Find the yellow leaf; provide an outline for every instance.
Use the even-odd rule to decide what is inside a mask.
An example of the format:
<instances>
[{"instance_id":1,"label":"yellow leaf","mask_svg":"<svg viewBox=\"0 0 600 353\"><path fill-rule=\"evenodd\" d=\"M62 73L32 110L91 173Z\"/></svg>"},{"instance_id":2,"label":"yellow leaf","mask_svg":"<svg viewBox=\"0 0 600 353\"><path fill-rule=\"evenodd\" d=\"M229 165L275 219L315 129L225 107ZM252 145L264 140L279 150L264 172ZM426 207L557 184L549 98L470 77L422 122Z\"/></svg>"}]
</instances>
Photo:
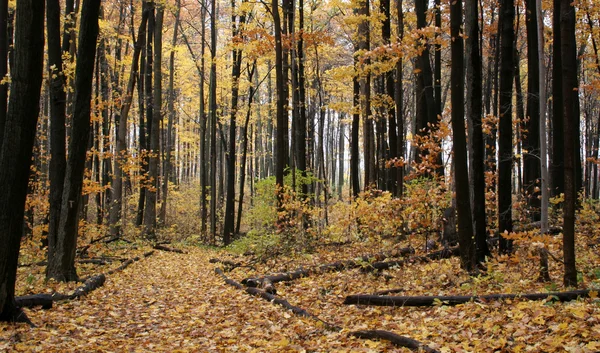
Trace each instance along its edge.
<instances>
[{"instance_id":1,"label":"yellow leaf","mask_svg":"<svg viewBox=\"0 0 600 353\"><path fill-rule=\"evenodd\" d=\"M590 298L594 299L595 298L598 296L598 292L594 290L590 290L588 294Z\"/></svg>"}]
</instances>

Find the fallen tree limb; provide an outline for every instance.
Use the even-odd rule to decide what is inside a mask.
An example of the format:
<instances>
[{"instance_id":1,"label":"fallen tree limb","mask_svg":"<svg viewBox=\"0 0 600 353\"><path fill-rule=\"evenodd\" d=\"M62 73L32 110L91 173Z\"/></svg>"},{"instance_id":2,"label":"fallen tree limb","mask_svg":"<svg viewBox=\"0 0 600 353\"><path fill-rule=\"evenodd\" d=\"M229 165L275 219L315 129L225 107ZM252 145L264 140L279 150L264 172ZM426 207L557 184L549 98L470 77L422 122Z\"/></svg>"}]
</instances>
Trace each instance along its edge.
<instances>
[{"instance_id":1,"label":"fallen tree limb","mask_svg":"<svg viewBox=\"0 0 600 353\"><path fill-rule=\"evenodd\" d=\"M400 289L391 289L374 292L373 295L379 295L379 296L383 295L387 295L391 294L404 292L406 290L398 288Z\"/></svg>"},{"instance_id":2,"label":"fallen tree limb","mask_svg":"<svg viewBox=\"0 0 600 353\"><path fill-rule=\"evenodd\" d=\"M397 346L401 347L405 347L414 350L421 350L428 353L439 353L439 351L429 347L414 339L399 335L389 331L379 330L369 330L367 331L358 331L350 332L349 335L359 338L368 339L377 339L386 340Z\"/></svg>"},{"instance_id":3,"label":"fallen tree limb","mask_svg":"<svg viewBox=\"0 0 600 353\"><path fill-rule=\"evenodd\" d=\"M125 261L118 267L112 270L108 271L109 276L110 275L123 270L133 263L140 260L141 259L139 256L132 259L129 259ZM151 256L154 252L153 250L143 254L144 259L145 257Z\"/></svg>"},{"instance_id":4,"label":"fallen tree limb","mask_svg":"<svg viewBox=\"0 0 600 353\"><path fill-rule=\"evenodd\" d=\"M364 295L351 295L346 297L343 303L349 305L353 304L383 306L430 306L438 304L449 305L455 305L462 304L473 301L486 302L496 300L516 299L537 300L542 300L547 299L561 301L570 301L582 297L589 297L589 290L573 290L575 291L544 293L522 294L493 294L474 296L398 296Z\"/></svg>"},{"instance_id":5,"label":"fallen tree limb","mask_svg":"<svg viewBox=\"0 0 600 353\"><path fill-rule=\"evenodd\" d=\"M186 252L180 249L169 247L161 244L157 244L152 248L159 250L170 252L173 252L182 254L186 254Z\"/></svg>"},{"instance_id":6,"label":"fallen tree limb","mask_svg":"<svg viewBox=\"0 0 600 353\"><path fill-rule=\"evenodd\" d=\"M59 293L47 294L38 294L15 297L16 306L20 308L29 307L42 306L43 309L51 309L54 301L69 300L73 300L85 295L102 286L106 280L106 274L98 274L90 277L86 279L83 285L75 289L73 293L68 295ZM132 259L126 260L122 265L115 269L108 271L107 274L112 274L122 270L132 263L141 259L139 256ZM143 255L144 259L154 253L154 251L149 251Z\"/></svg>"},{"instance_id":7,"label":"fallen tree limb","mask_svg":"<svg viewBox=\"0 0 600 353\"><path fill-rule=\"evenodd\" d=\"M76 299L100 287L104 284L106 277L103 273L99 275L93 276L86 280L83 286L78 287L72 294L68 295L59 293L49 294L43 294L29 295L17 297L15 299L17 306L21 308L26 307L42 306L42 309L51 309L54 301L55 301Z\"/></svg>"},{"instance_id":8,"label":"fallen tree limb","mask_svg":"<svg viewBox=\"0 0 600 353\"><path fill-rule=\"evenodd\" d=\"M220 268L215 268L215 273L219 274L224 279L226 283L244 291L251 295L259 297L267 301L272 302L292 311L296 315L311 318L323 324L328 329L337 331L341 330L341 327L329 323L310 313L304 309L291 304L286 300L259 288L251 287L245 287L239 283L233 280L228 278Z\"/></svg>"},{"instance_id":9,"label":"fallen tree limb","mask_svg":"<svg viewBox=\"0 0 600 353\"><path fill-rule=\"evenodd\" d=\"M367 255L361 256L354 260L337 261L333 263L314 266L307 269L303 269L301 268L295 271L287 272L266 276L254 278L247 278L242 280L242 284L257 288L258 284L268 279L272 284L285 281L290 281L315 274L325 272L334 272L363 267L368 267L371 261L380 261L390 257L395 257L406 256L415 252L411 246L406 248L396 249L388 252L384 252L372 255Z\"/></svg>"}]
</instances>

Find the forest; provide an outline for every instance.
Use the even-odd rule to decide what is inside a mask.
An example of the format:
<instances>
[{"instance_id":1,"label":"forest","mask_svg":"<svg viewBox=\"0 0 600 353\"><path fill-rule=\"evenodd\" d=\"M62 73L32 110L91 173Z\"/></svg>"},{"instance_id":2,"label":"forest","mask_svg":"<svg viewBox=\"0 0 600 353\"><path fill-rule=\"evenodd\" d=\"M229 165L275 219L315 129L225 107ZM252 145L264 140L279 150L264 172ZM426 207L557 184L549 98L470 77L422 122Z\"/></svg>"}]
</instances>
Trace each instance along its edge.
<instances>
[{"instance_id":1,"label":"forest","mask_svg":"<svg viewBox=\"0 0 600 353\"><path fill-rule=\"evenodd\" d=\"M0 0L0 277L0 352L118 351L240 352L595 352L600 351L600 192L598 144L600 140L600 6L589 0Z\"/></svg>"}]
</instances>

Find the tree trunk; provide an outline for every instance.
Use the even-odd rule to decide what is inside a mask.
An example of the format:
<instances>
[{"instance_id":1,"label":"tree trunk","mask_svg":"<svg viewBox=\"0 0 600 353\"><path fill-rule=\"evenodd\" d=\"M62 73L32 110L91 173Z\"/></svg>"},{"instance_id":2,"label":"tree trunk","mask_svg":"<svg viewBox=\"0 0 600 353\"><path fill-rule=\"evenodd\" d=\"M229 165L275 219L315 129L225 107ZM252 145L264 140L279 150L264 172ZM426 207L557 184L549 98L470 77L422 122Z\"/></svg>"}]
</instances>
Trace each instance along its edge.
<instances>
[{"instance_id":1,"label":"tree trunk","mask_svg":"<svg viewBox=\"0 0 600 353\"><path fill-rule=\"evenodd\" d=\"M526 119L522 125L524 128L522 143L523 148L526 152L523 155L523 187L531 213L531 221L535 222L540 220L540 187L539 183L541 176L540 135L540 88L540 77L539 57L544 54L538 51L538 34L536 16L536 0L526 0L526 18L527 40L528 83L527 106Z\"/></svg>"},{"instance_id":2,"label":"tree trunk","mask_svg":"<svg viewBox=\"0 0 600 353\"><path fill-rule=\"evenodd\" d=\"M453 149L455 168L454 168L458 222L458 231L461 256L461 267L469 272L475 268L475 245L473 241L473 226L471 212L469 182L467 159L467 153L465 128L464 95L464 43L460 33L463 22L462 5L462 0L455 0L451 5L450 11L451 21L451 57L452 61L451 72L451 91L452 113Z\"/></svg>"},{"instance_id":3,"label":"tree trunk","mask_svg":"<svg viewBox=\"0 0 600 353\"><path fill-rule=\"evenodd\" d=\"M579 141L576 137L579 107L579 97L577 73L577 60L575 30L575 8L569 0L560 0L560 24L562 72L563 115L564 147L564 189L563 240L564 266L564 286L577 286L577 275L575 257L575 213L578 194L577 184L576 161L579 157Z\"/></svg>"},{"instance_id":4,"label":"tree trunk","mask_svg":"<svg viewBox=\"0 0 600 353\"><path fill-rule=\"evenodd\" d=\"M0 195L0 243L4 245L0 246L0 321L27 321L26 317L17 307L14 300L16 275L29 177L32 153L39 111L39 103L43 73L44 41L44 1L32 0L17 0L14 53L15 58L11 81L10 98L4 128L1 132L3 142L0 149L0 186L3 191Z\"/></svg>"},{"instance_id":5,"label":"tree trunk","mask_svg":"<svg viewBox=\"0 0 600 353\"><path fill-rule=\"evenodd\" d=\"M134 51L128 83L119 114L114 118L117 122L116 133L116 149L114 161L114 173L112 183L112 200L110 208L110 232L112 237L120 237L123 225L123 221L121 217L123 200L123 179L125 176L124 168L127 160L127 145L126 141L127 133L127 121L132 101L136 79L138 75L140 64L140 56L144 45L145 39L147 21L150 13L150 8L144 3L140 25L137 38L135 42ZM137 90L142 89L141 84Z\"/></svg>"},{"instance_id":6,"label":"tree trunk","mask_svg":"<svg viewBox=\"0 0 600 353\"><path fill-rule=\"evenodd\" d=\"M350 172L352 195L355 199L358 197L360 192L359 171L360 158L359 147L360 114L359 112L360 98L360 85L358 77L355 75L353 78L353 114L351 130L351 146L350 153L351 157L350 166ZM358 60L355 56L355 71L358 64Z\"/></svg>"},{"instance_id":7,"label":"tree trunk","mask_svg":"<svg viewBox=\"0 0 600 353\"><path fill-rule=\"evenodd\" d=\"M144 228L143 233L145 238L152 239L156 239L156 213L157 191L160 186L158 180L159 176L160 150L160 123L162 119L162 31L164 15L164 7L161 5L154 5L158 6L156 10L155 23L153 31L154 36L153 65L154 84L152 92L153 96L152 101L148 103L148 110L152 109L152 114L147 117L152 121L149 129L150 147L149 153L148 178L146 184L150 186L146 188L146 204L144 210Z\"/></svg>"},{"instance_id":8,"label":"tree trunk","mask_svg":"<svg viewBox=\"0 0 600 353\"><path fill-rule=\"evenodd\" d=\"M397 135L397 149L396 156L402 161L404 157L404 111L403 72L403 59L401 55L396 65L395 95L396 111ZM402 42L404 35L404 15L402 7L402 0L397 0L397 10L398 22L397 26L398 38L400 44ZM404 167L401 162L397 167L397 195L401 197L403 193L404 177Z\"/></svg>"},{"instance_id":9,"label":"tree trunk","mask_svg":"<svg viewBox=\"0 0 600 353\"><path fill-rule=\"evenodd\" d=\"M51 155L49 171L50 183L48 240L48 260L54 256L57 241L63 190L66 165L66 141L65 137L66 111L65 77L63 73L62 57L64 53L61 48L60 37L60 4L58 0L48 0L47 9L48 62L49 67L53 68L49 74L50 80L50 119L51 123L50 144L50 151ZM66 36L70 35L65 32Z\"/></svg>"},{"instance_id":10,"label":"tree trunk","mask_svg":"<svg viewBox=\"0 0 600 353\"><path fill-rule=\"evenodd\" d=\"M514 0L501 0L500 7L501 41L501 48L500 85L499 89L500 99L500 109L498 135L498 139L499 149L498 154L499 158L498 169L498 221L500 237L499 248L501 253L510 253L512 250L512 242L502 236L503 232L512 232L512 186L511 179L513 159L512 140L512 85L514 74L514 31L513 24L515 16Z\"/></svg>"},{"instance_id":11,"label":"tree trunk","mask_svg":"<svg viewBox=\"0 0 600 353\"><path fill-rule=\"evenodd\" d=\"M480 55L478 15L478 5L477 0L466 0L465 5L466 48L467 94L467 104L468 118L472 127L472 134L469 139L472 153L470 162L472 175L473 193L472 211L475 228L476 258L478 262L483 262L487 256L491 256L487 242L485 187L484 139L482 125L483 108L482 103L482 59Z\"/></svg>"},{"instance_id":12,"label":"tree trunk","mask_svg":"<svg viewBox=\"0 0 600 353\"><path fill-rule=\"evenodd\" d=\"M90 132L91 99L93 74L95 61L96 43L99 29L98 20L99 16L100 0L84 0L82 7L78 49L78 59L75 74L75 98L68 158L66 169L56 250L53 258L49 259L47 277L62 281L74 281L78 279L75 267L75 253L77 242L79 216L78 212L81 198L87 148Z\"/></svg>"},{"instance_id":13,"label":"tree trunk","mask_svg":"<svg viewBox=\"0 0 600 353\"><path fill-rule=\"evenodd\" d=\"M8 0L0 0L0 79L4 79L8 72L8 21L9 17L8 10ZM3 138L2 134L6 122L8 90L8 83L0 83L0 148L2 145ZM59 25L59 33L60 31L60 23Z\"/></svg>"},{"instance_id":14,"label":"tree trunk","mask_svg":"<svg viewBox=\"0 0 600 353\"><path fill-rule=\"evenodd\" d=\"M175 49L178 39L178 31L180 20L180 12L181 0L177 0L175 12L175 22L173 30L172 48L170 52L169 63L169 76L168 99L168 121L166 138L164 170L161 208L159 214L159 224L164 225L166 224L166 215L168 195L168 186L170 181L172 181L172 168L173 170L172 156L174 137L173 125L176 117L175 105L176 94L174 89L175 57Z\"/></svg>"},{"instance_id":15,"label":"tree trunk","mask_svg":"<svg viewBox=\"0 0 600 353\"><path fill-rule=\"evenodd\" d=\"M562 128L564 119L563 112L563 84L562 67L563 65L561 53L562 46L561 31L561 0L553 0L553 41L552 94L553 113L552 118L552 154L550 167L551 181L551 196L555 197L565 192L564 165L565 160L564 149L565 140L564 132Z\"/></svg>"},{"instance_id":16,"label":"tree trunk","mask_svg":"<svg viewBox=\"0 0 600 353\"><path fill-rule=\"evenodd\" d=\"M229 245L234 234L235 226L235 173L236 151L236 122L238 107L239 85L241 72L242 50L240 47L234 47L232 51L232 77L231 106L229 126L229 144L227 154L227 190L225 210L225 217L223 227L223 240L225 246ZM232 35L235 39L240 35L240 31L245 22L245 15L243 11L241 15L237 16L235 8L235 0L232 0Z\"/></svg>"},{"instance_id":17,"label":"tree trunk","mask_svg":"<svg viewBox=\"0 0 600 353\"><path fill-rule=\"evenodd\" d=\"M216 7L216 0L211 0L211 9L210 13L211 23L211 58L210 77L209 100L210 130L210 217L211 222L210 237L210 242L214 244L216 240L216 230L217 190L216 174L217 168L217 147L216 143L217 105L216 96L217 92L216 63L217 38Z\"/></svg>"}]
</instances>

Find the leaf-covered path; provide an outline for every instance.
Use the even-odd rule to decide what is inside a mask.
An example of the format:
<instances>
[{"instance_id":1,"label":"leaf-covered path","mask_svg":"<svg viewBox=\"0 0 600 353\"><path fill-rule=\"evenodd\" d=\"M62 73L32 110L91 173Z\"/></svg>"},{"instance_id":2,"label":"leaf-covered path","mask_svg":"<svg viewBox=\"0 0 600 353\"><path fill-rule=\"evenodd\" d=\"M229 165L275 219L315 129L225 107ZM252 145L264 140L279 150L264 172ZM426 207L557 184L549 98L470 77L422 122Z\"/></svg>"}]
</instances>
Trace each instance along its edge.
<instances>
[{"instance_id":1,"label":"leaf-covered path","mask_svg":"<svg viewBox=\"0 0 600 353\"><path fill-rule=\"evenodd\" d=\"M411 338L442 352L495 352L499 351L594 352L600 350L600 306L594 298L563 303L517 300L474 302L453 306L438 305L420 308L343 305L344 298L350 294L375 292L393 288L406 295L437 295L508 292L513 293L544 292L544 286L528 280L527 263L491 262L487 275L471 279L460 270L456 258L390 268L382 273L365 272L358 268L316 274L287 283L276 283L278 296L339 327L341 331L330 330L315 319L296 316L290 311L228 285L213 270L223 264L209 263L211 258L228 256L223 252L188 246L186 254L161 251L134 263L122 271L109 275L104 286L76 300L57 302L51 310L27 309L27 315L37 327L0 323L0 351L79 352L393 352L410 352L405 348L398 348L387 342L354 337L351 332L359 330L384 330ZM283 258L251 269L241 267L225 274L238 282L249 276L263 275L280 268L297 269L300 264L307 266L354 258L366 249L347 247L291 258ZM43 279L43 267L20 268L20 294L40 292L40 286L23 286L33 274ZM114 262L103 267L80 267L86 275L106 271L119 265ZM75 287L55 284L53 289L65 293ZM135 256L149 249L136 249Z\"/></svg>"},{"instance_id":2,"label":"leaf-covered path","mask_svg":"<svg viewBox=\"0 0 600 353\"><path fill-rule=\"evenodd\" d=\"M153 255L128 267L124 271L108 277L105 285L79 300L57 303L52 310L28 309L27 314L37 327L31 328L23 324L18 325L0 324L0 350L54 352L76 351L85 352L158 352L163 351L232 352L297 351L310 350L310 346L338 348L343 350L362 347L365 340L344 338L342 333L332 332L319 328L310 320L297 317L279 307L254 297L225 284L222 279L213 272L214 265L208 263L215 252L192 248L189 254L180 254L158 251Z\"/></svg>"}]
</instances>

